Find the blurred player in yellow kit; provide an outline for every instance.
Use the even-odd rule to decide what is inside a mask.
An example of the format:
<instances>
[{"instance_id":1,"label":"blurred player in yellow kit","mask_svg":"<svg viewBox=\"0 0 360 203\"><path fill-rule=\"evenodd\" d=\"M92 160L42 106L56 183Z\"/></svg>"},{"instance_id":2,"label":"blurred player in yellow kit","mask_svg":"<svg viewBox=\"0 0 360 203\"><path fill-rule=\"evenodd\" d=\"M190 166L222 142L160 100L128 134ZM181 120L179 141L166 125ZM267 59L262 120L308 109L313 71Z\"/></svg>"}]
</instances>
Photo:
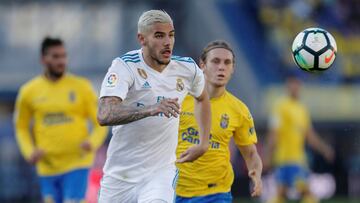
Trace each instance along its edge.
<instances>
[{"instance_id":1,"label":"blurred player in yellow kit","mask_svg":"<svg viewBox=\"0 0 360 203\"><path fill-rule=\"evenodd\" d=\"M286 87L287 85L288 96L277 102L273 110L270 120L270 130L267 142L267 151L264 163L266 168L270 167L270 162L274 162L275 168L275 176L277 184L277 196L269 201L272 203L281 203L285 202L287 189L294 186L302 196L302 202L309 203L314 203L319 201L310 193L306 180L309 173L306 162L305 147L305 141L307 141L310 147L322 154L328 161L332 161L334 156L333 150L318 137L313 128L311 123L311 119L309 113L304 105L299 100L301 84L300 80L295 75L291 75L287 79Z\"/></svg>"},{"instance_id":2,"label":"blurred player in yellow kit","mask_svg":"<svg viewBox=\"0 0 360 203\"><path fill-rule=\"evenodd\" d=\"M229 143L232 136L236 144L245 160L249 173L248 173L254 184L251 194L253 196L260 196L262 189L261 175L262 171L262 163L257 151L255 144L257 140L253 119L249 110L245 104L226 90L226 86L230 79L234 71L234 53L230 46L224 41L213 41L206 46L201 56L200 67L204 71L206 82L206 89L210 97L212 116L212 123L209 149L204 155L197 160L191 163L180 163L183 156L187 156L185 150L191 146L199 143L199 134L194 115L194 101L191 96L186 97L182 105L182 109L180 121L177 155L179 159L177 166L179 170L179 174L176 189L177 197L175 202L182 203L225 203L232 202L232 197L230 192L234 177L232 166L230 160Z\"/></svg>"},{"instance_id":3,"label":"blurred player in yellow kit","mask_svg":"<svg viewBox=\"0 0 360 203\"><path fill-rule=\"evenodd\" d=\"M67 58L67 54L63 42L59 39L49 38L45 38L42 43L41 52L41 62L44 67L44 73L31 80L21 87L17 99L14 119L16 128L16 137L22 154L27 161L32 164L36 164L37 171L40 181L42 195L45 203L50 202L58 203L67 202L83 202L87 184L88 168L92 165L95 153L97 149L103 142L107 133L107 129L99 126L96 119L97 105L97 97L88 80L71 74L66 74ZM88 129L88 121L91 121L92 127L91 134Z\"/></svg>"}]
</instances>

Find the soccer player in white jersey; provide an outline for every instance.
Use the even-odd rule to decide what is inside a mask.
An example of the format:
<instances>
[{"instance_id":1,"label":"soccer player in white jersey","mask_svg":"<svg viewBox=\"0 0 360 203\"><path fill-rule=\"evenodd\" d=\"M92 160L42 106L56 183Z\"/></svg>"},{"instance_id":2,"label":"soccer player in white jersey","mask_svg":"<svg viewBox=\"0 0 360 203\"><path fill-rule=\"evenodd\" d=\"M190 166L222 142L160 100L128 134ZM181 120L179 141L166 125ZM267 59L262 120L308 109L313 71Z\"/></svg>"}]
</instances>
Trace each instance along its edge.
<instances>
[{"instance_id":1,"label":"soccer player in white jersey","mask_svg":"<svg viewBox=\"0 0 360 203\"><path fill-rule=\"evenodd\" d=\"M195 97L195 115L200 128L200 143L190 148L181 155L178 162L187 162L195 160L208 150L211 118L209 98L204 88L204 77L202 72L191 58L185 57L171 56L175 39L175 33L171 17L165 11L157 10L151 10L142 14L138 22L138 40L141 45L141 49L129 52L114 60L106 75L101 88L98 116L98 120L101 125L113 126L113 135L108 150L99 196L99 203L130 203L134 202L147 203L171 203L174 199L174 187L177 175L175 166L176 156L177 137L179 122L180 105L185 97L189 93Z\"/></svg>"}]
</instances>

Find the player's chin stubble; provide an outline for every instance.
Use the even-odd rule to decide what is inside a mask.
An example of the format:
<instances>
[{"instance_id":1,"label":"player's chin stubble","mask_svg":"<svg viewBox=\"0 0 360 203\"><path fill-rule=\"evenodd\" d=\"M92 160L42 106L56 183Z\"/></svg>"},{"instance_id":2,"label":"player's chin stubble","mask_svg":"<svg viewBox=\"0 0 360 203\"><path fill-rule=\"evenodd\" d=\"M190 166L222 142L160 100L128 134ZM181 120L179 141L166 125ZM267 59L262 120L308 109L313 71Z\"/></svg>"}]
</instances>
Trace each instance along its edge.
<instances>
[{"instance_id":1,"label":"player's chin stubble","mask_svg":"<svg viewBox=\"0 0 360 203\"><path fill-rule=\"evenodd\" d=\"M170 60L166 61L160 59L155 57L152 57L155 62L156 60L156 64L157 63L160 65L168 65L170 62Z\"/></svg>"},{"instance_id":2,"label":"player's chin stubble","mask_svg":"<svg viewBox=\"0 0 360 203\"><path fill-rule=\"evenodd\" d=\"M53 69L57 69L55 68L54 68L50 66L48 68L48 73L51 77L55 78L59 78L62 77L65 71L65 69L66 68L62 67L63 71L57 71Z\"/></svg>"}]
</instances>

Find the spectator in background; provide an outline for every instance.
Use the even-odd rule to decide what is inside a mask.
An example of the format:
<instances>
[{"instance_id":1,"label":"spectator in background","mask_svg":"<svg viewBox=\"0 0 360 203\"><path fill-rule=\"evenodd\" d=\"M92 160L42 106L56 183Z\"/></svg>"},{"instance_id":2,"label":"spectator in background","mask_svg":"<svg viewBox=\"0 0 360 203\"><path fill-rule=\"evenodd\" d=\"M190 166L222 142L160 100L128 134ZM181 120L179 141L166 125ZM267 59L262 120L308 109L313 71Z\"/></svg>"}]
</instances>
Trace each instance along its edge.
<instances>
[{"instance_id":1,"label":"spectator in background","mask_svg":"<svg viewBox=\"0 0 360 203\"><path fill-rule=\"evenodd\" d=\"M88 169L93 163L94 155L97 149L103 142L107 133L107 129L99 125L96 120L97 102L97 97L88 80L71 74L66 74L67 62L67 55L65 47L61 39L53 38L45 38L42 43L41 48L41 62L44 67L44 73L36 77L22 86L17 97L14 117L16 132L16 138L22 154L27 161L32 164L36 164L37 172L40 180L41 190L44 202L54 202L58 203L67 202L79 202L84 200L87 185ZM88 123L89 119L92 123L92 132L90 133L88 129Z\"/></svg>"}]
</instances>

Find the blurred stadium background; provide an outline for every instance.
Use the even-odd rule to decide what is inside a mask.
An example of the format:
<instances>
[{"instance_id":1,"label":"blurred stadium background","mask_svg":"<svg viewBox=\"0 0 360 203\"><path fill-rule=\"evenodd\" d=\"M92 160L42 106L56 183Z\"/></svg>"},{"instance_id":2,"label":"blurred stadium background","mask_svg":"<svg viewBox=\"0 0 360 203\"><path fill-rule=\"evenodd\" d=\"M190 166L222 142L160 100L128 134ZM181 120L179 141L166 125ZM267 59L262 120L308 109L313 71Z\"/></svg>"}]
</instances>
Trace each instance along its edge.
<instances>
[{"instance_id":1,"label":"blurred stadium background","mask_svg":"<svg viewBox=\"0 0 360 203\"><path fill-rule=\"evenodd\" d=\"M335 63L331 69L321 74L310 74L299 71L305 85L302 92L303 100L310 109L315 127L319 134L336 149L336 161L332 164L327 164L319 155L312 151L308 151L309 164L313 172L311 179L311 187L314 192L328 202L360 202L360 0L178 0L156 0L152 1L132 0L117 1L113 0L80 0L76 1L60 0L1 0L0 6L0 202L40 202L39 187L32 167L27 164L21 156L15 141L12 120L14 104L19 86L42 71L39 61L39 44L46 35L60 37L65 40L70 59L69 71L89 78L98 92L100 83L113 58L138 47L136 37L138 16L144 11L153 8L166 10L174 19L176 31L175 53L197 59L203 47L210 41L216 39L224 39L231 43L236 52L236 71L228 89L248 104L254 116L260 141L258 146L261 153L266 132L269 106L283 91L284 78L288 71L297 69L292 61L290 48L293 39L299 31L309 27L321 27L331 32L337 41L338 53ZM243 161L237 151L233 150L233 161L236 177L232 192L236 199L245 202L249 199L249 183ZM264 176L264 197L249 202L260 202L272 194L274 186L271 172L266 172ZM97 179L105 158L106 145L99 151L90 182Z\"/></svg>"}]
</instances>

